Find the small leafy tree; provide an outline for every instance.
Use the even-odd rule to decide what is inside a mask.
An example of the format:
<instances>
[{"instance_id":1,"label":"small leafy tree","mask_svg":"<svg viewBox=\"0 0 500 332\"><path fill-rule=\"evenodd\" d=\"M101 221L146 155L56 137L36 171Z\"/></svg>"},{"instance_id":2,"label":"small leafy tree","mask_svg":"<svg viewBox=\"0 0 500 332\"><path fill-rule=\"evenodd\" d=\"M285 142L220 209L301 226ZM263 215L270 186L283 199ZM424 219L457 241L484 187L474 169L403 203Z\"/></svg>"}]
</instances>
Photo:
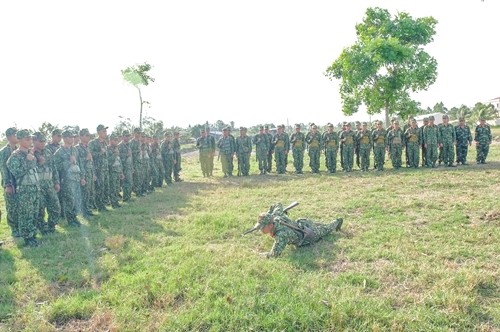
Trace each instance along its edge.
<instances>
[{"instance_id":1,"label":"small leafy tree","mask_svg":"<svg viewBox=\"0 0 500 332\"><path fill-rule=\"evenodd\" d=\"M479 102L474 105L470 116L470 120L473 124L474 123L478 122L480 118L484 118L486 120L492 120L496 118L497 116L497 112L495 108L492 104L484 104Z\"/></svg>"},{"instance_id":2,"label":"small leafy tree","mask_svg":"<svg viewBox=\"0 0 500 332\"><path fill-rule=\"evenodd\" d=\"M342 100L342 110L345 115L351 115L357 112L362 103L366 106L368 114L374 115L384 111L387 125L390 115L396 115L405 118L410 115L415 115L419 109L418 104L410 98L410 93L425 90L437 79L437 61L423 50L422 46L432 42L437 22L433 17L426 17L414 19L408 13L400 12L393 19L387 9L375 8L368 8L362 22L356 25L357 40L354 45L343 49L340 55L326 71L325 75L330 79L341 79L340 88L340 93Z\"/></svg>"},{"instance_id":3,"label":"small leafy tree","mask_svg":"<svg viewBox=\"0 0 500 332\"><path fill-rule=\"evenodd\" d=\"M151 70L152 66L146 62L142 64L138 64L134 66L128 67L121 71L124 80L128 83L132 85L138 90L140 102L140 111L139 126L142 130L142 124L143 104L150 104L142 98L141 86L147 86L150 82L154 82L156 80L149 75L149 71Z\"/></svg>"}]
</instances>

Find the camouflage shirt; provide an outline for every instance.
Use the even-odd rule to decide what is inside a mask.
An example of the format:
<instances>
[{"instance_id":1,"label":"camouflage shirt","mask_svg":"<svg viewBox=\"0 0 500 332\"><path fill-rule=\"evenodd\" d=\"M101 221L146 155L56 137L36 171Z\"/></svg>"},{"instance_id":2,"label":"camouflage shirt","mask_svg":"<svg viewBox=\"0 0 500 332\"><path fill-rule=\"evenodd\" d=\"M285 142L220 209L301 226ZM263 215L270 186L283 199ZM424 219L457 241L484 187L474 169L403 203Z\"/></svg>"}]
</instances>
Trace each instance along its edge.
<instances>
[{"instance_id":1,"label":"camouflage shirt","mask_svg":"<svg viewBox=\"0 0 500 332\"><path fill-rule=\"evenodd\" d=\"M472 142L472 137L470 128L466 125L462 126L464 127L458 126L456 126L455 129L457 145L466 145Z\"/></svg>"},{"instance_id":2,"label":"camouflage shirt","mask_svg":"<svg viewBox=\"0 0 500 332\"><path fill-rule=\"evenodd\" d=\"M3 147L0 151L0 171L2 178L2 187L5 188L5 187L10 185L14 185L13 176L10 172L7 166L7 161L11 155L17 148L18 147L12 148L8 143L7 145Z\"/></svg>"}]
</instances>

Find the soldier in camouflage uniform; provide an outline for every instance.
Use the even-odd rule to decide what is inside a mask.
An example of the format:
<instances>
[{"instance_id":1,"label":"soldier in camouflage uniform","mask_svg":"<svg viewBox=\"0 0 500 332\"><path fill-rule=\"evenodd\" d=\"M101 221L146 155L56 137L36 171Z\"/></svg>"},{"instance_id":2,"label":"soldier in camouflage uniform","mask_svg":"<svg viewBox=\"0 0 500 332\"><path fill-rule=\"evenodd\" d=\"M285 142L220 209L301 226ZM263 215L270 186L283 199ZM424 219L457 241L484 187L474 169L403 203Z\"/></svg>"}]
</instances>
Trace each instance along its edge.
<instances>
[{"instance_id":1,"label":"soldier in camouflage uniform","mask_svg":"<svg viewBox=\"0 0 500 332\"><path fill-rule=\"evenodd\" d=\"M279 125L277 129L277 133L273 136L273 142L275 157L276 162L277 174L285 174L286 170L286 163L288 151L290 150L290 143L288 134L284 132L285 125Z\"/></svg>"},{"instance_id":2,"label":"soldier in camouflage uniform","mask_svg":"<svg viewBox=\"0 0 500 332\"><path fill-rule=\"evenodd\" d=\"M107 150L107 155L109 171L109 198L111 205L114 209L121 207L119 203L120 187L120 181L124 179L123 169L121 162L119 149L118 144L118 136L114 133L112 133L109 138L109 146Z\"/></svg>"},{"instance_id":3,"label":"soldier in camouflage uniform","mask_svg":"<svg viewBox=\"0 0 500 332\"><path fill-rule=\"evenodd\" d=\"M220 158L222 167L222 171L225 177L232 176L233 168L233 159L236 149L236 145L233 137L230 135L228 126L223 129L223 136L219 140L217 144L219 151Z\"/></svg>"},{"instance_id":4,"label":"soldier in camouflage uniform","mask_svg":"<svg viewBox=\"0 0 500 332\"><path fill-rule=\"evenodd\" d=\"M426 157L427 153L427 150L425 146L424 139L424 128L429 124L429 120L426 116L423 120L423 124L422 127L419 127L420 133L421 144L422 154L422 167L426 166L427 165L427 161Z\"/></svg>"},{"instance_id":5,"label":"soldier in camouflage uniform","mask_svg":"<svg viewBox=\"0 0 500 332\"><path fill-rule=\"evenodd\" d=\"M340 162L342 170L344 170L345 172L346 169L343 157L343 144L341 144L339 145L340 155ZM341 128L338 133L338 137L340 138L341 134L346 130L348 122L346 122L344 121Z\"/></svg>"},{"instance_id":6,"label":"soldier in camouflage uniform","mask_svg":"<svg viewBox=\"0 0 500 332\"><path fill-rule=\"evenodd\" d=\"M372 137L370 132L367 128L367 123L363 121L362 127L358 132L357 130L357 135L356 140L358 148L358 154L360 157L360 169L365 172L369 171L370 163L370 156L371 148L373 144Z\"/></svg>"},{"instance_id":7,"label":"soldier in camouflage uniform","mask_svg":"<svg viewBox=\"0 0 500 332\"><path fill-rule=\"evenodd\" d=\"M180 172L182 169L181 147L180 142L180 133L176 131L175 133L174 131L173 147L175 155L174 176L174 181L177 182L181 182L182 180L180 177Z\"/></svg>"},{"instance_id":8,"label":"soldier in camouflage uniform","mask_svg":"<svg viewBox=\"0 0 500 332\"><path fill-rule=\"evenodd\" d=\"M50 150L45 147L46 138L43 133L37 132L33 134L34 155L37 162L37 172L40 190L39 193L39 210L36 221L36 225L42 234L55 232L55 226L57 225L61 215L61 207L57 194L60 190L59 174L54 161L54 157ZM45 221L45 209L47 210L48 216L47 224Z\"/></svg>"},{"instance_id":9,"label":"soldier in camouflage uniform","mask_svg":"<svg viewBox=\"0 0 500 332\"><path fill-rule=\"evenodd\" d=\"M150 147L150 136L143 133L141 136L141 151L144 164L143 170L144 172L142 186L142 190L144 193L148 193L152 192L151 183L152 178L151 163L152 161Z\"/></svg>"},{"instance_id":10,"label":"soldier in camouflage uniform","mask_svg":"<svg viewBox=\"0 0 500 332\"><path fill-rule=\"evenodd\" d=\"M430 168L431 167L436 168L438 142L440 141L438 127L434 123L434 117L430 116L428 125L424 127L423 132L423 138L424 144L426 151L426 163L427 161L426 167Z\"/></svg>"},{"instance_id":11,"label":"soldier in camouflage uniform","mask_svg":"<svg viewBox=\"0 0 500 332\"><path fill-rule=\"evenodd\" d=\"M199 158L202 171L203 177L208 177L212 176L213 168L213 158L215 151L215 139L209 135L208 131L204 127L201 131L201 137L198 138L196 142L196 146L199 150Z\"/></svg>"},{"instance_id":12,"label":"soldier in camouflage uniform","mask_svg":"<svg viewBox=\"0 0 500 332\"><path fill-rule=\"evenodd\" d=\"M442 116L443 123L438 127L439 131L439 136L440 138L439 145L442 149L442 160L445 166L450 167L455 167L454 162L454 150L456 143L456 134L455 129L453 125L449 124L449 118L447 114Z\"/></svg>"},{"instance_id":13,"label":"soldier in camouflage uniform","mask_svg":"<svg viewBox=\"0 0 500 332\"><path fill-rule=\"evenodd\" d=\"M18 139L16 135L17 133L17 128L8 128L5 133L7 139L7 143L0 151L0 171L2 178L2 184L7 215L7 223L11 230L13 237L21 237L18 227L18 220L17 216L15 186L16 186L14 177L10 172L7 166L7 160L17 148Z\"/></svg>"},{"instance_id":14,"label":"soldier in camouflage uniform","mask_svg":"<svg viewBox=\"0 0 500 332\"><path fill-rule=\"evenodd\" d=\"M272 171L272 158L274 151L273 139L273 135L269 132L269 127L265 125L264 130L265 135L267 135L269 143L269 150L267 156L267 168L266 172L269 173Z\"/></svg>"},{"instance_id":15,"label":"soldier in camouflage uniform","mask_svg":"<svg viewBox=\"0 0 500 332\"><path fill-rule=\"evenodd\" d=\"M358 168L363 169L361 165L360 158L360 147L359 142L360 141L356 140L355 149L355 158L356 164ZM356 121L355 124L355 130L356 138L357 138L360 131L362 131L362 125L360 121Z\"/></svg>"},{"instance_id":16,"label":"soldier in camouflage uniform","mask_svg":"<svg viewBox=\"0 0 500 332\"><path fill-rule=\"evenodd\" d=\"M296 174L303 174L303 163L305 147L305 143L306 139L304 134L301 132L301 128L300 124L295 124L295 131L290 137L290 141L294 162L293 160L294 167L296 171Z\"/></svg>"},{"instance_id":17,"label":"soldier in camouflage uniform","mask_svg":"<svg viewBox=\"0 0 500 332\"><path fill-rule=\"evenodd\" d=\"M325 159L326 167L329 173L336 173L337 157L337 153L339 145L339 141L338 134L334 130L333 124L329 123L327 125L327 131L323 133L322 138L323 147L325 152Z\"/></svg>"},{"instance_id":18,"label":"soldier in camouflage uniform","mask_svg":"<svg viewBox=\"0 0 500 332\"><path fill-rule=\"evenodd\" d=\"M386 143L386 139L387 133L385 129L383 129L383 125L382 121L377 121L377 128L372 132L372 136L374 156L374 162L375 166L378 171L382 171L384 168L385 159Z\"/></svg>"},{"instance_id":19,"label":"soldier in camouflage uniform","mask_svg":"<svg viewBox=\"0 0 500 332\"><path fill-rule=\"evenodd\" d=\"M486 123L485 118L480 118L480 124L476 127L474 140L476 143L476 147L477 153L476 160L478 164L485 164L486 160L489 150L489 146L492 140L492 136L490 127Z\"/></svg>"},{"instance_id":20,"label":"soldier in camouflage uniform","mask_svg":"<svg viewBox=\"0 0 500 332\"><path fill-rule=\"evenodd\" d=\"M344 172L351 172L353 167L354 159L353 161L354 153L354 149L356 142L356 134L353 130L352 132L350 123L347 123L346 128L340 136L340 141L342 146L342 150L344 166Z\"/></svg>"},{"instance_id":21,"label":"soldier in camouflage uniform","mask_svg":"<svg viewBox=\"0 0 500 332\"><path fill-rule=\"evenodd\" d=\"M95 198L96 204L99 212L107 211L106 205L109 204L109 170L107 154L108 147L107 138L107 127L101 124L97 126L97 137L89 142L88 147L89 151L91 152L94 165L96 179L95 186L96 197Z\"/></svg>"},{"instance_id":22,"label":"soldier in camouflage uniform","mask_svg":"<svg viewBox=\"0 0 500 332\"><path fill-rule=\"evenodd\" d=\"M268 258L279 257L288 244L300 247L313 244L334 231L340 231L344 220L340 218L329 224L322 224L314 222L304 218L297 219L296 221L291 220L285 212L283 212L283 207L281 203L277 203L270 208L268 212L262 213L259 215L257 224L250 230L244 234L259 230L264 234L268 234L273 237L275 241L270 252L262 254Z\"/></svg>"},{"instance_id":23,"label":"soldier in camouflage uniform","mask_svg":"<svg viewBox=\"0 0 500 332\"><path fill-rule=\"evenodd\" d=\"M151 150L153 166L153 176L152 183L153 187L157 188L161 188L163 184L164 172L163 165L163 161L161 156L159 140L161 139L160 132L154 135L152 144L151 145Z\"/></svg>"},{"instance_id":24,"label":"soldier in camouflage uniform","mask_svg":"<svg viewBox=\"0 0 500 332\"><path fill-rule=\"evenodd\" d=\"M55 153L61 146L61 142L62 136L61 138L62 131L59 129L55 129L51 132L52 140L49 144L47 144L46 148L50 150L52 154L56 154Z\"/></svg>"},{"instance_id":25,"label":"soldier in camouflage uniform","mask_svg":"<svg viewBox=\"0 0 500 332\"><path fill-rule=\"evenodd\" d=\"M244 127L240 127L240 136L236 140L236 153L238 160L238 175L248 176L250 168L250 157L252 149L252 142L251 138L247 134L247 129Z\"/></svg>"},{"instance_id":26,"label":"soldier in camouflage uniform","mask_svg":"<svg viewBox=\"0 0 500 332\"><path fill-rule=\"evenodd\" d=\"M14 179L16 196L16 206L18 221L18 229L21 235L24 239L26 245L34 247L40 245L36 238L36 218L39 211L39 187L38 178L36 170L36 159L31 150L32 146L32 137L27 129L17 131L16 136L19 143L19 148L12 152L7 161L7 167Z\"/></svg>"},{"instance_id":27,"label":"soldier in camouflage uniform","mask_svg":"<svg viewBox=\"0 0 500 332\"><path fill-rule=\"evenodd\" d=\"M81 172L83 173L85 181L85 185L81 186L82 198L82 212L85 217L90 217L94 215L92 209L96 206L95 197L95 181L96 179L92 155L88 147L88 144L91 138L90 131L86 128L82 128L79 133L80 137L80 143L76 147L78 153L78 157L80 161L80 165L82 166Z\"/></svg>"},{"instance_id":28,"label":"soldier in camouflage uniform","mask_svg":"<svg viewBox=\"0 0 500 332\"><path fill-rule=\"evenodd\" d=\"M472 137L470 128L465 124L465 120L462 116L459 120L459 125L455 127L455 132L457 144L456 145L457 164L467 165L467 156L468 148L472 143Z\"/></svg>"},{"instance_id":29,"label":"soldier in camouflage uniform","mask_svg":"<svg viewBox=\"0 0 500 332\"><path fill-rule=\"evenodd\" d=\"M132 157L132 151L130 147L130 133L127 129L122 132L122 141L118 145L119 153L124 175L123 182L123 201L126 202L130 201L131 199L133 184L133 177L134 167Z\"/></svg>"},{"instance_id":30,"label":"soldier in camouflage uniform","mask_svg":"<svg viewBox=\"0 0 500 332\"><path fill-rule=\"evenodd\" d=\"M81 225L77 218L77 199L80 188L80 186L86 186L85 175L80 171L83 167L76 148L73 145L74 140L72 135L74 134L67 130L62 132L63 146L58 149L54 155L54 161L61 180L61 188L62 208L64 211L64 215L67 220L69 225L78 227Z\"/></svg>"},{"instance_id":31,"label":"soldier in camouflage uniform","mask_svg":"<svg viewBox=\"0 0 500 332\"><path fill-rule=\"evenodd\" d=\"M141 149L141 134L142 132L140 128L135 128L133 132L134 132L134 138L131 140L129 145L131 150L132 155L133 169L133 191L137 197L143 197L145 192L142 192L143 172L143 163Z\"/></svg>"},{"instance_id":32,"label":"soldier in camouflage uniform","mask_svg":"<svg viewBox=\"0 0 500 332\"><path fill-rule=\"evenodd\" d=\"M388 132L387 137L387 145L389 149L392 163L394 169L399 169L402 164L402 152L404 139L404 135L399 125L399 121L394 121L392 129Z\"/></svg>"},{"instance_id":33,"label":"soldier in camouflage uniform","mask_svg":"<svg viewBox=\"0 0 500 332\"><path fill-rule=\"evenodd\" d=\"M306 137L306 141L308 145L308 152L310 160L309 165L311 169L312 173L319 173L320 165L320 159L322 142L321 139L321 133L317 129L317 127L314 123L311 128L311 131L307 133Z\"/></svg>"},{"instance_id":34,"label":"soldier in camouflage uniform","mask_svg":"<svg viewBox=\"0 0 500 332\"><path fill-rule=\"evenodd\" d=\"M412 118L410 127L406 129L405 133L406 141L406 147L409 165L409 167L418 168L419 162L419 150L421 143L421 130L417 126L416 120Z\"/></svg>"},{"instance_id":35,"label":"soldier in camouflage uniform","mask_svg":"<svg viewBox=\"0 0 500 332\"><path fill-rule=\"evenodd\" d=\"M167 185L172 185L172 177L173 169L175 162L175 155L172 144L171 139L171 135L169 132L165 132L164 139L160 146L160 151L162 158L163 163L164 173L165 180Z\"/></svg>"},{"instance_id":36,"label":"soldier in camouflage uniform","mask_svg":"<svg viewBox=\"0 0 500 332\"><path fill-rule=\"evenodd\" d=\"M402 129L404 136L405 157L406 163L406 167L411 167L409 157L409 152L407 147L408 143L406 133L407 129L410 128L414 119L414 117L413 116L409 116L408 120L404 125Z\"/></svg>"},{"instance_id":37,"label":"soldier in camouflage uniform","mask_svg":"<svg viewBox=\"0 0 500 332\"><path fill-rule=\"evenodd\" d=\"M268 164L267 166L268 159L269 147L271 143L267 134L264 133L264 127L260 125L259 129L259 133L254 136L251 143L255 144L256 156L260 173L260 175L266 174L268 169Z\"/></svg>"}]
</instances>

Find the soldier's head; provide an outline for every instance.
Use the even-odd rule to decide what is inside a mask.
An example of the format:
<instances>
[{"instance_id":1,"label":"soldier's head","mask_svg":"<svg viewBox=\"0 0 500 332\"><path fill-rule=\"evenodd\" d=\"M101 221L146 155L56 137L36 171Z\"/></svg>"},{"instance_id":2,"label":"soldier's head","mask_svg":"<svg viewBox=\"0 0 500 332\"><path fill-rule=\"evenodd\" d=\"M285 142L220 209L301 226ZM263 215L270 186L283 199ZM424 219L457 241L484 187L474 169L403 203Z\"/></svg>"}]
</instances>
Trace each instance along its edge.
<instances>
[{"instance_id":1,"label":"soldier's head","mask_svg":"<svg viewBox=\"0 0 500 332\"><path fill-rule=\"evenodd\" d=\"M168 142L169 141L171 140L171 133L167 131L165 131L164 134L164 141Z\"/></svg>"},{"instance_id":2,"label":"soldier's head","mask_svg":"<svg viewBox=\"0 0 500 332\"><path fill-rule=\"evenodd\" d=\"M264 127L263 126L259 126L259 134L263 134L264 132Z\"/></svg>"},{"instance_id":3,"label":"soldier's head","mask_svg":"<svg viewBox=\"0 0 500 332\"><path fill-rule=\"evenodd\" d=\"M411 123L411 127L414 128L417 126L417 121L414 119L412 119L410 125Z\"/></svg>"},{"instance_id":4,"label":"soldier's head","mask_svg":"<svg viewBox=\"0 0 500 332\"><path fill-rule=\"evenodd\" d=\"M332 133L334 129L334 125L332 123L328 123L327 125L327 129L329 133Z\"/></svg>"},{"instance_id":5,"label":"soldier's head","mask_svg":"<svg viewBox=\"0 0 500 332\"><path fill-rule=\"evenodd\" d=\"M16 136L20 147L26 150L26 149L30 149L32 146L32 137L28 129L23 129L16 132Z\"/></svg>"},{"instance_id":6,"label":"soldier's head","mask_svg":"<svg viewBox=\"0 0 500 332\"><path fill-rule=\"evenodd\" d=\"M115 147L113 146L117 146L119 141L118 140L118 135L115 133L111 133L109 136L109 140L110 146Z\"/></svg>"},{"instance_id":7,"label":"soldier's head","mask_svg":"<svg viewBox=\"0 0 500 332\"><path fill-rule=\"evenodd\" d=\"M423 120L423 124L424 126L428 125L429 121L429 118L427 117L426 116Z\"/></svg>"},{"instance_id":8,"label":"soldier's head","mask_svg":"<svg viewBox=\"0 0 500 332\"><path fill-rule=\"evenodd\" d=\"M241 137L245 136L245 132L246 133L245 127L241 127L240 126L239 131Z\"/></svg>"},{"instance_id":9,"label":"soldier's head","mask_svg":"<svg viewBox=\"0 0 500 332\"><path fill-rule=\"evenodd\" d=\"M459 125L463 127L465 124L465 119L464 117L460 117L459 120Z\"/></svg>"},{"instance_id":10,"label":"soldier's head","mask_svg":"<svg viewBox=\"0 0 500 332\"><path fill-rule=\"evenodd\" d=\"M399 120L398 122L397 120L393 122L393 128L398 129L399 127Z\"/></svg>"},{"instance_id":11,"label":"soldier's head","mask_svg":"<svg viewBox=\"0 0 500 332\"><path fill-rule=\"evenodd\" d=\"M480 126L484 127L486 123L486 119L483 117L482 116L479 120Z\"/></svg>"},{"instance_id":12,"label":"soldier's head","mask_svg":"<svg viewBox=\"0 0 500 332\"><path fill-rule=\"evenodd\" d=\"M361 125L360 121L356 121L355 124L357 130L361 129Z\"/></svg>"},{"instance_id":13,"label":"soldier's head","mask_svg":"<svg viewBox=\"0 0 500 332\"><path fill-rule=\"evenodd\" d=\"M269 126L265 125L267 126L264 126L264 130L266 134L269 133Z\"/></svg>"},{"instance_id":14,"label":"soldier's head","mask_svg":"<svg viewBox=\"0 0 500 332\"><path fill-rule=\"evenodd\" d=\"M348 122L345 126L345 131L350 131L351 129L351 124L349 123Z\"/></svg>"},{"instance_id":15,"label":"soldier's head","mask_svg":"<svg viewBox=\"0 0 500 332\"><path fill-rule=\"evenodd\" d=\"M108 127L105 126L101 124L97 126L96 131L99 139L105 139L107 136L107 131Z\"/></svg>"},{"instance_id":16,"label":"soldier's head","mask_svg":"<svg viewBox=\"0 0 500 332\"><path fill-rule=\"evenodd\" d=\"M74 136L72 132L68 130L66 130L62 132L61 136L65 146L68 147L68 146L72 146L74 142Z\"/></svg>"},{"instance_id":17,"label":"soldier's head","mask_svg":"<svg viewBox=\"0 0 500 332\"><path fill-rule=\"evenodd\" d=\"M434 123L434 119L435 120L434 116L429 116L428 121L429 119L429 124L431 127Z\"/></svg>"},{"instance_id":18,"label":"soldier's head","mask_svg":"<svg viewBox=\"0 0 500 332\"><path fill-rule=\"evenodd\" d=\"M34 148L39 151L43 150L43 147L44 149L46 143L46 139L45 135L41 132L35 132L32 136L33 144Z\"/></svg>"},{"instance_id":19,"label":"soldier's head","mask_svg":"<svg viewBox=\"0 0 500 332\"><path fill-rule=\"evenodd\" d=\"M18 140L16 135L17 133L17 129L13 127L9 128L8 128L5 133L7 139L9 143L13 145L18 143Z\"/></svg>"},{"instance_id":20,"label":"soldier's head","mask_svg":"<svg viewBox=\"0 0 500 332\"><path fill-rule=\"evenodd\" d=\"M449 119L448 114L447 116L446 114L442 116L442 120L444 124L448 124L449 123Z\"/></svg>"},{"instance_id":21,"label":"soldier's head","mask_svg":"<svg viewBox=\"0 0 500 332\"><path fill-rule=\"evenodd\" d=\"M62 131L59 129L54 129L51 133L52 139L52 143L57 144L59 144L61 142L62 136Z\"/></svg>"},{"instance_id":22,"label":"soldier's head","mask_svg":"<svg viewBox=\"0 0 500 332\"><path fill-rule=\"evenodd\" d=\"M131 135L129 131L130 130L123 130L121 136L122 134L122 138L123 142L128 143L130 140Z\"/></svg>"},{"instance_id":23,"label":"soldier's head","mask_svg":"<svg viewBox=\"0 0 500 332\"><path fill-rule=\"evenodd\" d=\"M382 121L378 121L377 124L377 129L379 129L379 130L383 128L383 122Z\"/></svg>"},{"instance_id":24,"label":"soldier's head","mask_svg":"<svg viewBox=\"0 0 500 332\"><path fill-rule=\"evenodd\" d=\"M224 137L228 137L230 133L229 128L230 127L227 127L223 128L223 135Z\"/></svg>"},{"instance_id":25,"label":"soldier's head","mask_svg":"<svg viewBox=\"0 0 500 332\"><path fill-rule=\"evenodd\" d=\"M83 144L87 145L91 138L91 136L89 130L86 128L84 128L79 131L80 140Z\"/></svg>"},{"instance_id":26,"label":"soldier's head","mask_svg":"<svg viewBox=\"0 0 500 332\"><path fill-rule=\"evenodd\" d=\"M174 137L175 139L179 139L180 135L180 132L179 131L175 131L174 133Z\"/></svg>"},{"instance_id":27,"label":"soldier's head","mask_svg":"<svg viewBox=\"0 0 500 332\"><path fill-rule=\"evenodd\" d=\"M133 132L134 136L135 139L138 140L140 139L142 132L143 131L139 128L134 128Z\"/></svg>"},{"instance_id":28,"label":"soldier's head","mask_svg":"<svg viewBox=\"0 0 500 332\"><path fill-rule=\"evenodd\" d=\"M362 130L365 131L366 131L368 126L367 122L363 122L362 125Z\"/></svg>"},{"instance_id":29,"label":"soldier's head","mask_svg":"<svg viewBox=\"0 0 500 332\"><path fill-rule=\"evenodd\" d=\"M317 125L313 124L311 127L313 133L316 133L318 129L317 130Z\"/></svg>"},{"instance_id":30,"label":"soldier's head","mask_svg":"<svg viewBox=\"0 0 500 332\"><path fill-rule=\"evenodd\" d=\"M73 132L73 141L74 139L73 143L74 145L79 144L80 140L80 139L79 135L75 132Z\"/></svg>"},{"instance_id":31,"label":"soldier's head","mask_svg":"<svg viewBox=\"0 0 500 332\"><path fill-rule=\"evenodd\" d=\"M296 124L295 126L295 130L298 134L301 130L301 125L300 124Z\"/></svg>"},{"instance_id":32,"label":"soldier's head","mask_svg":"<svg viewBox=\"0 0 500 332\"><path fill-rule=\"evenodd\" d=\"M277 127L278 133L282 133L284 130L284 125L282 125L284 124L280 125Z\"/></svg>"}]
</instances>

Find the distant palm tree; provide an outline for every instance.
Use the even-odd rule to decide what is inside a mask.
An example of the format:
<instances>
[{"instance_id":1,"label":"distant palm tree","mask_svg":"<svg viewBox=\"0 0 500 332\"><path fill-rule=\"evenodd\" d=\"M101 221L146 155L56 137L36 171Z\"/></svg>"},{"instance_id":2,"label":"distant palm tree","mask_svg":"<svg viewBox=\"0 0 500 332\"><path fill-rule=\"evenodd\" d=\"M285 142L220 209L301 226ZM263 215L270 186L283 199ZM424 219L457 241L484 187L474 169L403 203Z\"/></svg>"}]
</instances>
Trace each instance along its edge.
<instances>
[{"instance_id":1,"label":"distant palm tree","mask_svg":"<svg viewBox=\"0 0 500 332\"><path fill-rule=\"evenodd\" d=\"M498 114L494 106L491 104L476 103L473 109L472 108L472 113L470 117L470 119L473 123L477 123L478 122L480 118L484 118L486 120L491 120L495 119L498 115Z\"/></svg>"},{"instance_id":2,"label":"distant palm tree","mask_svg":"<svg viewBox=\"0 0 500 332\"><path fill-rule=\"evenodd\" d=\"M455 107L451 108L448 113L450 117L451 120L456 120L460 118L464 118L467 120L471 117L472 113L472 109L469 107L465 105L461 105L459 108Z\"/></svg>"}]
</instances>

